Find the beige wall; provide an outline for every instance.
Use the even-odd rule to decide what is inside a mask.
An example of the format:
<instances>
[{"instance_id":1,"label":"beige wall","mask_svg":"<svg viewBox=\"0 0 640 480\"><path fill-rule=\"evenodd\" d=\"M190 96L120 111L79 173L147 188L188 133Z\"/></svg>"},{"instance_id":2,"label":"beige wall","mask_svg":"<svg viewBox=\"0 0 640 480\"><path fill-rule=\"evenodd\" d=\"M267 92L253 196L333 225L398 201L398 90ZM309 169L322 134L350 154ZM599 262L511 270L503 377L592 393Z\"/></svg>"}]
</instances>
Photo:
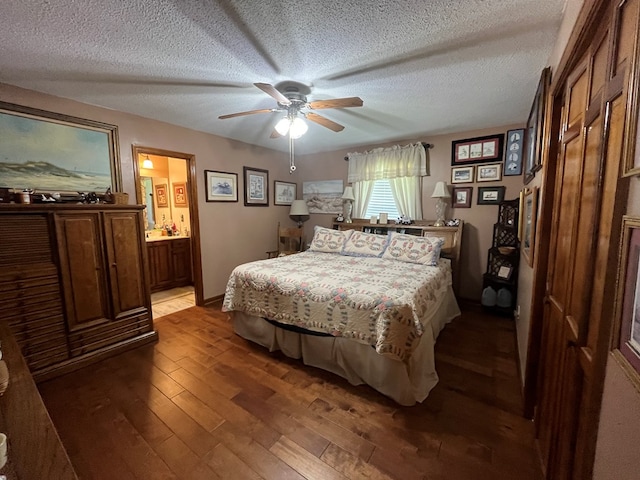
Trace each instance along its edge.
<instances>
[{"instance_id":1,"label":"beige wall","mask_svg":"<svg viewBox=\"0 0 640 480\"><path fill-rule=\"evenodd\" d=\"M259 207L243 207L243 192L239 191L239 203L205 203L204 169L238 173L239 187L242 187L242 166L258 167L269 170L269 192L271 198L274 178L300 183L300 173L289 177L287 156L282 153L128 114L85 104L7 85L0 83L0 100L50 111L100 121L118 126L123 183L123 191L130 193L130 202L134 202L135 192L133 175L132 144L196 155L196 160L199 218L201 233L204 298L210 298L224 293L227 279L233 268L241 263L266 258L265 251L275 249L276 226L279 221L293 223L288 217L288 207L279 206Z\"/></svg>"},{"instance_id":2,"label":"beige wall","mask_svg":"<svg viewBox=\"0 0 640 480\"><path fill-rule=\"evenodd\" d=\"M504 176L501 182L486 182L460 185L473 187L472 208L453 209L447 206L446 218L459 218L465 222L461 256L461 297L479 301L482 289L482 276L486 270L488 249L492 246L493 224L497 221L498 207L491 205L476 205L479 186L491 186L502 185L506 186L505 199L518 198L522 185L523 176ZM437 181L445 181L451 190L451 141L499 133L506 133L509 129L522 127L522 125L512 125L446 135L398 140L393 144L402 145L415 142L424 142L434 144L429 151L430 163L430 176L423 178L422 195L423 218L435 220L435 203L431 196ZM344 158L351 150L341 150L333 152L305 156L297 162L304 174L304 180L325 180L342 179L346 185L348 165ZM330 226L333 216L314 213L305 225L306 234L309 239L315 225ZM356 149L362 151L389 145L391 144L377 144Z\"/></svg>"}]
</instances>

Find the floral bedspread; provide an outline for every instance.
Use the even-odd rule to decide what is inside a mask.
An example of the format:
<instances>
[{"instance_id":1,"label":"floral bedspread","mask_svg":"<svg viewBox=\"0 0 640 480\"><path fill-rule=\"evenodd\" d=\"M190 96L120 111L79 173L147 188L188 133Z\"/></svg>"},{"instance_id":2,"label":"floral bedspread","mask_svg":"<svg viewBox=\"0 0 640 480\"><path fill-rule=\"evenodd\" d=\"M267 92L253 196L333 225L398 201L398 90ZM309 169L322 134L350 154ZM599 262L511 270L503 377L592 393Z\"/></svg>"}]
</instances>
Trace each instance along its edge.
<instances>
[{"instance_id":1,"label":"floral bedspread","mask_svg":"<svg viewBox=\"0 0 640 480\"><path fill-rule=\"evenodd\" d=\"M429 328L430 310L437 307L451 281L451 268L449 260L441 259L435 267L371 257L352 257L328 253L304 252L298 254L244 264L235 268L228 281L223 304L223 311L235 310L316 331L349 338L374 346L379 354L406 362L425 329Z\"/></svg>"}]
</instances>

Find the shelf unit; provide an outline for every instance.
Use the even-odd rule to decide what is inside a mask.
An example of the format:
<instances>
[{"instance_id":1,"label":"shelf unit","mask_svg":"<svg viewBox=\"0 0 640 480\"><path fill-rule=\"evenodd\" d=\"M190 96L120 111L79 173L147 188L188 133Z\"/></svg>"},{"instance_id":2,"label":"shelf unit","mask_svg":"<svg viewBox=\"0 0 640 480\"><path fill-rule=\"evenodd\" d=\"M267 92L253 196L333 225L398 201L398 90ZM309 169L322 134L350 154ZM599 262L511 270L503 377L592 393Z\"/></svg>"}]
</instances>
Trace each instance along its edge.
<instances>
[{"instance_id":1,"label":"shelf unit","mask_svg":"<svg viewBox=\"0 0 640 480\"><path fill-rule=\"evenodd\" d=\"M519 199L502 201L499 206L498 221L494 224L492 246L488 251L487 266L486 272L483 276L483 293L481 302L484 309L501 315L512 316L516 306L519 263L520 253L518 235L519 207ZM496 304L487 300L492 297L487 289L493 289L496 295ZM506 248L511 250L506 252Z\"/></svg>"}]
</instances>

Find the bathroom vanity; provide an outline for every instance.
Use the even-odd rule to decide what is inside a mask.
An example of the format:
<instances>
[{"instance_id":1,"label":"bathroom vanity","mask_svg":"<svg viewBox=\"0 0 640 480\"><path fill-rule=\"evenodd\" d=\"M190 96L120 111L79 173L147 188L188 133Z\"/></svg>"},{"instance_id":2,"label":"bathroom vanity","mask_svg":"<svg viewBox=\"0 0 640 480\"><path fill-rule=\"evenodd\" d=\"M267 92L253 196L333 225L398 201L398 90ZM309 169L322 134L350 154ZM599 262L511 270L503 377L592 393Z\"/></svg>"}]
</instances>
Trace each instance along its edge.
<instances>
[{"instance_id":1,"label":"bathroom vanity","mask_svg":"<svg viewBox=\"0 0 640 480\"><path fill-rule=\"evenodd\" d=\"M193 283L192 274L192 267L190 237L178 236L153 236L146 239L147 251L147 255L149 263L150 285L151 292L155 292L183 286L191 285Z\"/></svg>"}]
</instances>

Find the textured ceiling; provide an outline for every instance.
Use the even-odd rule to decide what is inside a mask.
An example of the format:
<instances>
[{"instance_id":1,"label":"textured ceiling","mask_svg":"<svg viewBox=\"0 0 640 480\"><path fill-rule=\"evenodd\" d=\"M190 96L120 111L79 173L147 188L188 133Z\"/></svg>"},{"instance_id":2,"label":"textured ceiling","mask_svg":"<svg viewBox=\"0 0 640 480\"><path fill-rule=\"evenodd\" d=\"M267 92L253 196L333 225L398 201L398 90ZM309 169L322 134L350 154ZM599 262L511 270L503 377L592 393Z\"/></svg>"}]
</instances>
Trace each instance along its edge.
<instances>
[{"instance_id":1,"label":"textured ceiling","mask_svg":"<svg viewBox=\"0 0 640 480\"><path fill-rule=\"evenodd\" d=\"M298 154L374 145L392 141L525 122L541 71L548 60L558 32L565 0L431 0L397 1L296 0L13 0L4 2L0 19L0 82L6 83L139 115L273 149L287 150L287 140L269 136L281 114L264 113L219 121L218 115L276 107L276 101L253 85L254 81L273 84L290 79L310 86L309 101L356 96L363 98L364 107L318 111L346 128L338 134L311 122L307 134L295 142Z\"/></svg>"}]
</instances>

